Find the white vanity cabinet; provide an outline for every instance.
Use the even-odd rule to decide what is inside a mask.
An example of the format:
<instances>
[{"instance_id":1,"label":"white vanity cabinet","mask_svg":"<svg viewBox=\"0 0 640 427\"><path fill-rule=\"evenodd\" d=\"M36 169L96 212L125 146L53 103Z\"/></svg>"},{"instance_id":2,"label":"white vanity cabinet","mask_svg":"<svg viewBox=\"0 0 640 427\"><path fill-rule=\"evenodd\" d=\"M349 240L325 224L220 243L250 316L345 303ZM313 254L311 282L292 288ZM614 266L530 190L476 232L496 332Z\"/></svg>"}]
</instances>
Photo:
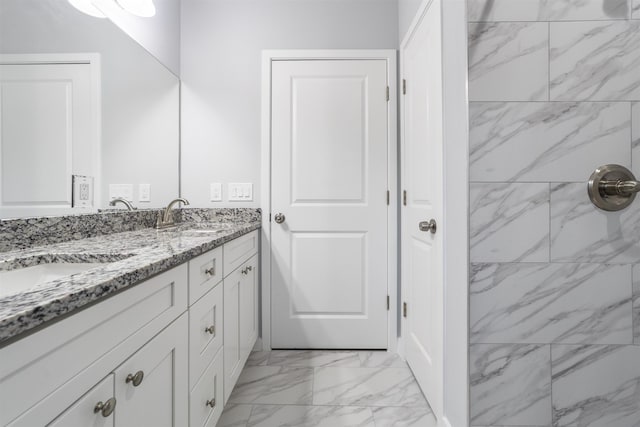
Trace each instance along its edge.
<instances>
[{"instance_id":1,"label":"white vanity cabinet","mask_svg":"<svg viewBox=\"0 0 640 427\"><path fill-rule=\"evenodd\" d=\"M215 426L258 336L258 231L254 231L224 244L220 252L211 251L189 262L190 280L190 293L194 287L191 282L194 277L199 283L196 291L198 296L205 292L195 303L190 294L189 322L190 352L190 427L211 427ZM204 271L204 264L211 265L222 265L221 271L214 270L207 280L200 272Z\"/></svg>"},{"instance_id":2,"label":"white vanity cabinet","mask_svg":"<svg viewBox=\"0 0 640 427\"><path fill-rule=\"evenodd\" d=\"M101 425L103 418L112 418L104 425L129 426L187 425L188 419L188 381L187 340L185 334L187 326L187 267L183 264L62 320L14 343L0 349L0 425L32 427L50 425L74 426L72 420L84 421L77 426ZM104 405L111 398L115 398L115 410L107 416L93 410L101 401ZM169 415L165 424L148 423L144 420L154 420L153 411ZM133 387L127 376L144 371L144 377L138 387ZM110 393L106 393L105 379L112 384ZM84 416L93 421L85 425ZM87 416L79 413L86 410L90 411Z\"/></svg>"},{"instance_id":3,"label":"white vanity cabinet","mask_svg":"<svg viewBox=\"0 0 640 427\"><path fill-rule=\"evenodd\" d=\"M76 313L0 349L0 426L105 427L214 427L258 336L258 231L254 231Z\"/></svg>"}]
</instances>

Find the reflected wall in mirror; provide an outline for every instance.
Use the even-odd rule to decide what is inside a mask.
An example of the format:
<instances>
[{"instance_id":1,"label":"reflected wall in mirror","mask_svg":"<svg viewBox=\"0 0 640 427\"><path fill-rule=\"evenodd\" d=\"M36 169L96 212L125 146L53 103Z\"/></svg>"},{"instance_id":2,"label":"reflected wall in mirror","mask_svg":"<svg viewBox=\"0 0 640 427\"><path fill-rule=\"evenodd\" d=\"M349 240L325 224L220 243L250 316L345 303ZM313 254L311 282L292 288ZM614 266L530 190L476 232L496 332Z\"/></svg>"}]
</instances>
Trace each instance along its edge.
<instances>
[{"instance_id":1,"label":"reflected wall in mirror","mask_svg":"<svg viewBox=\"0 0 640 427\"><path fill-rule=\"evenodd\" d=\"M125 196L138 208L161 207L179 194L179 79L109 20L96 18L81 13L64 0L1 0L0 5L0 172L0 218L92 212L100 208L108 208L110 197ZM89 177L88 181L80 179L75 186L75 204L73 208L72 175ZM145 184L150 184L149 201L145 201Z\"/></svg>"}]
</instances>

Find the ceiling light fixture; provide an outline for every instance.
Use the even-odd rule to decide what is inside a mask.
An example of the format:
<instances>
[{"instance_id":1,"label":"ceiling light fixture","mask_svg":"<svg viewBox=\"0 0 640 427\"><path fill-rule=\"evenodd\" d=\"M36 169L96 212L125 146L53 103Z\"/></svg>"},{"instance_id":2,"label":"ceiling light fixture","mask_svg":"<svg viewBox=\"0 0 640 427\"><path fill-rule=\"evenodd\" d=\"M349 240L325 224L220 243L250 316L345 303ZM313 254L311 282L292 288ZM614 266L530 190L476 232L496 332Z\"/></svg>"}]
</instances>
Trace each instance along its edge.
<instances>
[{"instance_id":1,"label":"ceiling light fixture","mask_svg":"<svg viewBox=\"0 0 640 427\"><path fill-rule=\"evenodd\" d=\"M152 0L116 0L117 4L123 9L131 14L141 17L153 17L156 13L156 8Z\"/></svg>"},{"instance_id":2,"label":"ceiling light fixture","mask_svg":"<svg viewBox=\"0 0 640 427\"><path fill-rule=\"evenodd\" d=\"M106 16L96 7L92 4L91 0L68 0L71 5L81 12L96 18L106 18Z\"/></svg>"}]
</instances>

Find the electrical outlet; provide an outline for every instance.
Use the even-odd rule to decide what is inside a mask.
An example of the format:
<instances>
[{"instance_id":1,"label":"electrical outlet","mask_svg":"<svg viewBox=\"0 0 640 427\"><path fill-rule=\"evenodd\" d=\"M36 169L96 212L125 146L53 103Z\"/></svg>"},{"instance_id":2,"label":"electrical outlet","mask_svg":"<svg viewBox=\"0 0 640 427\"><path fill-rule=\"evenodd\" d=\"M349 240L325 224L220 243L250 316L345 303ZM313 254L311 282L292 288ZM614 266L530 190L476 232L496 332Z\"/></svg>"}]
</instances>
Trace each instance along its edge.
<instances>
[{"instance_id":1,"label":"electrical outlet","mask_svg":"<svg viewBox=\"0 0 640 427\"><path fill-rule=\"evenodd\" d=\"M253 201L252 190L252 183L229 183L228 186L229 197L229 201Z\"/></svg>"},{"instance_id":2,"label":"electrical outlet","mask_svg":"<svg viewBox=\"0 0 640 427\"><path fill-rule=\"evenodd\" d=\"M218 202L222 201L222 184L220 183L210 183L210 201L214 202Z\"/></svg>"},{"instance_id":3,"label":"electrical outlet","mask_svg":"<svg viewBox=\"0 0 640 427\"><path fill-rule=\"evenodd\" d=\"M150 184L139 184L138 193L138 197L139 202L150 202Z\"/></svg>"}]
</instances>

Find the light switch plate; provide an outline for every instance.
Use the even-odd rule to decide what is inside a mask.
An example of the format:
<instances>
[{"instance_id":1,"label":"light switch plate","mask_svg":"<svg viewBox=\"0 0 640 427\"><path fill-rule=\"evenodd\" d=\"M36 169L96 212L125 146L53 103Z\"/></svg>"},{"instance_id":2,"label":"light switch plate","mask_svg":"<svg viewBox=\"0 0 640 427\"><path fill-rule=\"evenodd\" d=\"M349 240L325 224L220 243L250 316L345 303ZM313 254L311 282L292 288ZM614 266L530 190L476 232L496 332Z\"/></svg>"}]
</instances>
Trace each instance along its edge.
<instances>
[{"instance_id":1,"label":"light switch plate","mask_svg":"<svg viewBox=\"0 0 640 427\"><path fill-rule=\"evenodd\" d=\"M229 197L229 201L253 201L252 190L252 183L229 183L228 186Z\"/></svg>"},{"instance_id":2,"label":"light switch plate","mask_svg":"<svg viewBox=\"0 0 640 427\"><path fill-rule=\"evenodd\" d=\"M220 183L210 183L210 201L215 202L223 201L222 200L222 184Z\"/></svg>"},{"instance_id":3,"label":"light switch plate","mask_svg":"<svg viewBox=\"0 0 640 427\"><path fill-rule=\"evenodd\" d=\"M138 195L139 199L139 202L150 202L150 184L139 184Z\"/></svg>"},{"instance_id":4,"label":"light switch plate","mask_svg":"<svg viewBox=\"0 0 640 427\"><path fill-rule=\"evenodd\" d=\"M130 202L133 202L133 184L109 184L109 199L112 200L116 198L122 198Z\"/></svg>"}]
</instances>

